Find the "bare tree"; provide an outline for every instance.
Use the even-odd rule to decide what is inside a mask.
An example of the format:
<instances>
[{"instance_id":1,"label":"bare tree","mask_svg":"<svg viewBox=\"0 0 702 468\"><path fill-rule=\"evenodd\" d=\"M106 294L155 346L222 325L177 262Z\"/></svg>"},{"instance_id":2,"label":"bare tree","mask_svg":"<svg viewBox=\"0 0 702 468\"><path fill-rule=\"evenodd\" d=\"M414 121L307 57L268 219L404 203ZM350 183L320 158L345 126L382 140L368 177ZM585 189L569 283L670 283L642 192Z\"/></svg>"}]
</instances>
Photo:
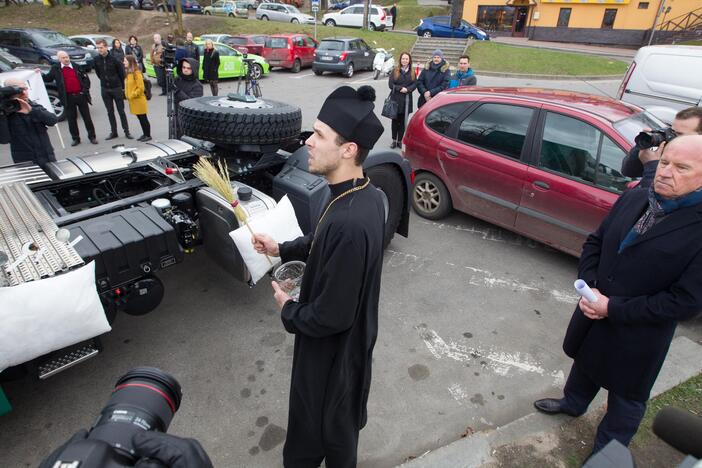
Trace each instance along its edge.
<instances>
[{"instance_id":1,"label":"bare tree","mask_svg":"<svg viewBox=\"0 0 702 468\"><path fill-rule=\"evenodd\" d=\"M462 19L463 13L463 9L464 5L463 1L452 1L451 6L451 24L450 22L452 28L459 28Z\"/></svg>"},{"instance_id":2,"label":"bare tree","mask_svg":"<svg viewBox=\"0 0 702 468\"><path fill-rule=\"evenodd\" d=\"M176 27L175 36L184 36L185 34L183 24L183 17L181 1L179 0L175 0L175 5Z\"/></svg>"},{"instance_id":3,"label":"bare tree","mask_svg":"<svg viewBox=\"0 0 702 468\"><path fill-rule=\"evenodd\" d=\"M362 29L366 29L366 28L370 29L369 14L370 16L370 4L371 0L364 0L363 21L362 25L363 23Z\"/></svg>"},{"instance_id":4,"label":"bare tree","mask_svg":"<svg viewBox=\"0 0 702 468\"><path fill-rule=\"evenodd\" d=\"M94 0L93 4L96 11L98 30L100 32L107 32L111 31L108 15L111 7L109 0Z\"/></svg>"}]
</instances>

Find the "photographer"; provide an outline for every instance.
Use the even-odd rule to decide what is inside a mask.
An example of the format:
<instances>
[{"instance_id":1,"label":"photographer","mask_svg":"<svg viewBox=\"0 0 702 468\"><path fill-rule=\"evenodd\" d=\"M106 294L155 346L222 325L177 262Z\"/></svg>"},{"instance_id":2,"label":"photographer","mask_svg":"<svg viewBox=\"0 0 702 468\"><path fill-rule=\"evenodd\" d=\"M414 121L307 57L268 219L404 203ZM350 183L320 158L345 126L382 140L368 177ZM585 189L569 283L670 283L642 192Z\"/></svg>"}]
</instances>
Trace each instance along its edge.
<instances>
[{"instance_id":1,"label":"photographer","mask_svg":"<svg viewBox=\"0 0 702 468\"><path fill-rule=\"evenodd\" d=\"M203 96L203 85L197 79L197 75L199 71L199 62L192 58L184 58L178 62L177 69L177 77L174 83L174 95L176 115L177 116L180 102L189 99ZM178 124L178 138L183 134Z\"/></svg>"},{"instance_id":2,"label":"photographer","mask_svg":"<svg viewBox=\"0 0 702 468\"><path fill-rule=\"evenodd\" d=\"M638 187L647 188L651 185L658 163L659 158L665 143L664 143L655 151L650 148L642 149L636 146L631 149L627 157L624 158L621 169L623 175L634 178L638 177L642 177ZM702 107L692 107L678 112L670 128L675 136L702 134Z\"/></svg>"},{"instance_id":3,"label":"photographer","mask_svg":"<svg viewBox=\"0 0 702 468\"><path fill-rule=\"evenodd\" d=\"M10 151L14 163L26 162L30 161L42 166L49 162L56 161L53 148L48 135L47 126L53 126L58 122L55 113L49 111L39 104L29 100L26 82L16 79L8 79L4 85L22 88L22 92L11 97L19 104L19 109L5 116L0 114L1 124L4 128L0 133L0 143L10 144Z\"/></svg>"}]
</instances>

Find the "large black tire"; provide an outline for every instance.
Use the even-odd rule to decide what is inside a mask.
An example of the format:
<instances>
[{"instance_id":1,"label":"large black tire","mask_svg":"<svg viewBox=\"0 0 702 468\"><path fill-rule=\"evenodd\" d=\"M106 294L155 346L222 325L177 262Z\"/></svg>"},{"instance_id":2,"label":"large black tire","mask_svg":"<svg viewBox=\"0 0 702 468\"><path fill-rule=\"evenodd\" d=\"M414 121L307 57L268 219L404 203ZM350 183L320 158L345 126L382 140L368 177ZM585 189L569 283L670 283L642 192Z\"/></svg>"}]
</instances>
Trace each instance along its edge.
<instances>
[{"instance_id":1,"label":"large black tire","mask_svg":"<svg viewBox=\"0 0 702 468\"><path fill-rule=\"evenodd\" d=\"M405 192L400 172L392 166L388 164L370 167L366 172L372 184L384 192L388 200L389 208L385 228L384 247L387 247L391 241L398 227L401 220L406 198Z\"/></svg>"},{"instance_id":2,"label":"large black tire","mask_svg":"<svg viewBox=\"0 0 702 468\"><path fill-rule=\"evenodd\" d=\"M224 145L255 144L263 145L285 143L295 140L300 135L302 118L301 108L276 101L266 100L258 100L264 107L251 106L247 108L240 102L231 107L223 104L230 104L226 96L209 96L182 101L180 105L179 118L184 134L193 137Z\"/></svg>"},{"instance_id":3,"label":"large black tire","mask_svg":"<svg viewBox=\"0 0 702 468\"><path fill-rule=\"evenodd\" d=\"M452 203L450 195L445 185L439 178L432 174L427 172L415 174L414 185L412 192L412 205L417 214L427 219L436 220L440 219L448 215L452 209Z\"/></svg>"}]
</instances>

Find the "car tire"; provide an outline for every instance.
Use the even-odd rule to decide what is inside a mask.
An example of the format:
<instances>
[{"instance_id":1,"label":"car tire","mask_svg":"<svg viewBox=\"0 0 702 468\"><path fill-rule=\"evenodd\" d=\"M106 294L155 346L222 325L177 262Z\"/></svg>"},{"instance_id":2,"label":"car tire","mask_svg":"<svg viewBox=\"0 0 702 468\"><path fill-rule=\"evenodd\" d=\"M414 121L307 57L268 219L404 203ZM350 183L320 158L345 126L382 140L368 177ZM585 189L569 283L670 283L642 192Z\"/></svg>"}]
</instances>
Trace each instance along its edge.
<instances>
[{"instance_id":1,"label":"car tire","mask_svg":"<svg viewBox=\"0 0 702 468\"><path fill-rule=\"evenodd\" d=\"M295 60L291 69L291 72L294 73L299 73L301 70L301 62L299 59L295 59Z\"/></svg>"},{"instance_id":2,"label":"car tire","mask_svg":"<svg viewBox=\"0 0 702 468\"><path fill-rule=\"evenodd\" d=\"M348 78L350 78L352 77L354 73L354 69L353 62L349 62L344 73L344 76Z\"/></svg>"},{"instance_id":3,"label":"car tire","mask_svg":"<svg viewBox=\"0 0 702 468\"><path fill-rule=\"evenodd\" d=\"M48 59L42 58L40 59L39 59L38 63L41 65L51 66L51 62Z\"/></svg>"},{"instance_id":4,"label":"car tire","mask_svg":"<svg viewBox=\"0 0 702 468\"><path fill-rule=\"evenodd\" d=\"M264 14L261 18L262 21L269 21L269 18L265 15Z\"/></svg>"},{"instance_id":5,"label":"car tire","mask_svg":"<svg viewBox=\"0 0 702 468\"><path fill-rule=\"evenodd\" d=\"M415 175L414 185L412 191L412 206L416 213L425 218L433 220L438 220L448 215L452 209L452 203L450 195L445 185L439 178L432 174L427 172L422 172Z\"/></svg>"},{"instance_id":6,"label":"car tire","mask_svg":"<svg viewBox=\"0 0 702 468\"><path fill-rule=\"evenodd\" d=\"M257 63L253 63L253 77L255 80L259 80L262 78L264 73L261 65Z\"/></svg>"},{"instance_id":7,"label":"car tire","mask_svg":"<svg viewBox=\"0 0 702 468\"><path fill-rule=\"evenodd\" d=\"M179 116L184 134L192 137L210 141L215 144L226 145L248 144L255 145L283 144L293 141L298 138L301 130L302 116L300 108L280 102L265 99L261 100L265 107L259 108L254 108L239 106L221 106L222 103L227 101L227 97L217 96L210 96L186 100L180 104Z\"/></svg>"},{"instance_id":8,"label":"car tire","mask_svg":"<svg viewBox=\"0 0 702 468\"><path fill-rule=\"evenodd\" d=\"M59 97L58 91L52 90L48 90L47 92L51 103L58 119L59 122L65 120L65 108Z\"/></svg>"},{"instance_id":9,"label":"car tire","mask_svg":"<svg viewBox=\"0 0 702 468\"><path fill-rule=\"evenodd\" d=\"M405 201L405 191L400 172L392 166L388 164L383 164L378 166L368 168L366 172L372 184L384 193L388 202L388 212L385 227L385 235L383 244L385 248L389 245L398 227L401 220Z\"/></svg>"},{"instance_id":10,"label":"car tire","mask_svg":"<svg viewBox=\"0 0 702 468\"><path fill-rule=\"evenodd\" d=\"M210 16L212 14L208 11L206 11L205 10L204 15L206 15Z\"/></svg>"},{"instance_id":11,"label":"car tire","mask_svg":"<svg viewBox=\"0 0 702 468\"><path fill-rule=\"evenodd\" d=\"M299 24L299 20L296 18L292 18L291 21L292 24Z\"/></svg>"},{"instance_id":12,"label":"car tire","mask_svg":"<svg viewBox=\"0 0 702 468\"><path fill-rule=\"evenodd\" d=\"M129 9L131 10L135 10L136 9L134 5L130 5Z\"/></svg>"},{"instance_id":13,"label":"car tire","mask_svg":"<svg viewBox=\"0 0 702 468\"><path fill-rule=\"evenodd\" d=\"M421 35L423 37L432 37L432 35L431 31L423 31Z\"/></svg>"},{"instance_id":14,"label":"car tire","mask_svg":"<svg viewBox=\"0 0 702 468\"><path fill-rule=\"evenodd\" d=\"M165 12L165 9L162 5L157 7L157 11L162 12L162 13Z\"/></svg>"},{"instance_id":15,"label":"car tire","mask_svg":"<svg viewBox=\"0 0 702 468\"><path fill-rule=\"evenodd\" d=\"M236 16L232 13L230 13L229 12L228 17L233 18Z\"/></svg>"},{"instance_id":16,"label":"car tire","mask_svg":"<svg viewBox=\"0 0 702 468\"><path fill-rule=\"evenodd\" d=\"M374 80L378 80L378 79L380 75L380 70L378 70L376 69L374 73L374 77L373 78Z\"/></svg>"},{"instance_id":17,"label":"car tire","mask_svg":"<svg viewBox=\"0 0 702 468\"><path fill-rule=\"evenodd\" d=\"M469 34L467 37L467 39L472 40L477 40L477 37L473 34Z\"/></svg>"},{"instance_id":18,"label":"car tire","mask_svg":"<svg viewBox=\"0 0 702 468\"><path fill-rule=\"evenodd\" d=\"M336 25L335 21L331 19L328 19L324 24L329 27L335 27Z\"/></svg>"},{"instance_id":19,"label":"car tire","mask_svg":"<svg viewBox=\"0 0 702 468\"><path fill-rule=\"evenodd\" d=\"M370 22L369 25L369 30L371 31L375 31L377 27L376 26L374 23Z\"/></svg>"},{"instance_id":20,"label":"car tire","mask_svg":"<svg viewBox=\"0 0 702 468\"><path fill-rule=\"evenodd\" d=\"M314 74L317 76L322 76L324 72L321 70L315 70L313 69Z\"/></svg>"}]
</instances>

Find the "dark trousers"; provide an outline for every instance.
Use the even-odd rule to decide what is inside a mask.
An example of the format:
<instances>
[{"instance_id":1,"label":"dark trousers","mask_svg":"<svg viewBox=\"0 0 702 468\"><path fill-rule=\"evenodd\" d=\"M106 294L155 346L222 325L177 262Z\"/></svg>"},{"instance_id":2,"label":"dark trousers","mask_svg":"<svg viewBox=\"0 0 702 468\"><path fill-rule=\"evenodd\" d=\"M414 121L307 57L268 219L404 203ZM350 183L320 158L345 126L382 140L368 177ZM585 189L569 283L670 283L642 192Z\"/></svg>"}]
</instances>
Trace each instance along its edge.
<instances>
[{"instance_id":1,"label":"dark trousers","mask_svg":"<svg viewBox=\"0 0 702 468\"><path fill-rule=\"evenodd\" d=\"M101 88L101 95L104 103L107 110L110 127L112 134L117 134L116 118L115 117L114 108L116 108L119 115L123 130L125 134L129 134L129 128L124 106L124 91L120 88L115 88L109 89Z\"/></svg>"},{"instance_id":2,"label":"dark trousers","mask_svg":"<svg viewBox=\"0 0 702 468\"><path fill-rule=\"evenodd\" d=\"M401 142L404 136L405 130L405 126L404 113L396 119L393 119L391 125L391 132L393 141Z\"/></svg>"},{"instance_id":3,"label":"dark trousers","mask_svg":"<svg viewBox=\"0 0 702 468\"><path fill-rule=\"evenodd\" d=\"M208 83L209 83L212 95L213 96L218 96L218 80L209 80Z\"/></svg>"},{"instance_id":4,"label":"dark trousers","mask_svg":"<svg viewBox=\"0 0 702 468\"><path fill-rule=\"evenodd\" d=\"M84 122L88 135L88 139L96 139L95 129L90 114L89 105L86 96L82 94L66 95L66 118L68 122L69 130L73 140L80 140L80 136L77 121L77 113L79 112Z\"/></svg>"},{"instance_id":5,"label":"dark trousers","mask_svg":"<svg viewBox=\"0 0 702 468\"><path fill-rule=\"evenodd\" d=\"M142 130L143 136L146 136L150 137L150 124L149 122L146 114L138 114L137 117L139 121Z\"/></svg>"},{"instance_id":6,"label":"dark trousers","mask_svg":"<svg viewBox=\"0 0 702 468\"><path fill-rule=\"evenodd\" d=\"M614 439L627 446L637 431L646 409L646 403L625 398L610 391L608 392L607 411L598 427L593 449L593 453L597 452ZM564 389L566 409L575 414L583 414L600 389L599 385L594 382L583 372L574 363Z\"/></svg>"},{"instance_id":7,"label":"dark trousers","mask_svg":"<svg viewBox=\"0 0 702 468\"><path fill-rule=\"evenodd\" d=\"M158 86L162 88L164 93L166 91L165 89L166 85L165 74L165 68L161 66L154 66L154 68L156 76Z\"/></svg>"}]
</instances>

